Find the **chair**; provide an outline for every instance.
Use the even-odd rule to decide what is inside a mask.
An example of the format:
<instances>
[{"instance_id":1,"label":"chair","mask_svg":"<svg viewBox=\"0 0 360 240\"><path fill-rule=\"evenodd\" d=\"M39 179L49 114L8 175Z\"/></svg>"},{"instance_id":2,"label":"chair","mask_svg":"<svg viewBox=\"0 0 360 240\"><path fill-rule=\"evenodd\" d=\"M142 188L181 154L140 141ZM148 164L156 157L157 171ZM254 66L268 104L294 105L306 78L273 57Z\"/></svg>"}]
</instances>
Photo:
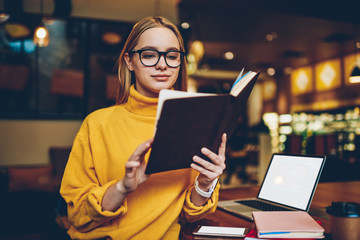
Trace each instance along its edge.
<instances>
[{"instance_id":1,"label":"chair","mask_svg":"<svg viewBox=\"0 0 360 240\"><path fill-rule=\"evenodd\" d=\"M55 209L55 223L53 227L52 238L54 240L66 240L70 239L67 232L71 225L68 220L67 215L67 204L60 194L59 192L57 198L57 203ZM54 174L60 181L63 175L67 161L71 151L71 147L50 147L49 151L50 161L54 168Z\"/></svg>"},{"instance_id":2,"label":"chair","mask_svg":"<svg viewBox=\"0 0 360 240\"><path fill-rule=\"evenodd\" d=\"M52 235L52 239L55 240L69 240L71 239L67 233L67 232L71 225L68 220L67 215L67 204L60 194L59 193L58 198L57 205L55 209L55 222Z\"/></svg>"},{"instance_id":3,"label":"chair","mask_svg":"<svg viewBox=\"0 0 360 240\"><path fill-rule=\"evenodd\" d=\"M62 179L63 174L65 169L66 164L71 151L71 146L66 146L64 147L50 147L49 150L49 154L51 165L52 163L55 178L60 179L58 180Z\"/></svg>"}]
</instances>

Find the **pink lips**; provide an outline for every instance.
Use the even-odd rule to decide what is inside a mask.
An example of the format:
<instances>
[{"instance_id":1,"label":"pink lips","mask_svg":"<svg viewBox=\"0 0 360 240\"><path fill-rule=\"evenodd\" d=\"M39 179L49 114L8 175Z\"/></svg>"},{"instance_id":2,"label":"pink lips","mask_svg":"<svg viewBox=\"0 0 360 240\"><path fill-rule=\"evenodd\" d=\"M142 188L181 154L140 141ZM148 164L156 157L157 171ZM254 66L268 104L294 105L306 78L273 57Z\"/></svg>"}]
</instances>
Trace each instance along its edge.
<instances>
[{"instance_id":1,"label":"pink lips","mask_svg":"<svg viewBox=\"0 0 360 240\"><path fill-rule=\"evenodd\" d=\"M152 75L152 77L159 81L164 81L169 80L167 79L171 76L164 74L159 74L157 75Z\"/></svg>"}]
</instances>

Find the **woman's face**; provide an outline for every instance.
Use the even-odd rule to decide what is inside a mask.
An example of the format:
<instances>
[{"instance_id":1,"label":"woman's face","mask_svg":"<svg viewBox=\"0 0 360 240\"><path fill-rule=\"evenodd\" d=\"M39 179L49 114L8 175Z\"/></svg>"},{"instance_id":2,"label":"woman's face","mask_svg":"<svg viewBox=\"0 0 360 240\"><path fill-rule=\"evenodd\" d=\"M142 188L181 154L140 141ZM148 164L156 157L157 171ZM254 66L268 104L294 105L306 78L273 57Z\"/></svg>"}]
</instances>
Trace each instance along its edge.
<instances>
[{"instance_id":1,"label":"woman's face","mask_svg":"<svg viewBox=\"0 0 360 240\"><path fill-rule=\"evenodd\" d=\"M139 53L135 53L130 56L126 53L125 60L130 71L134 71L136 80L136 88L139 93L147 97L157 97L161 89L168 89L172 87L176 81L178 76L180 67L173 68L168 66L165 61L164 56L160 57L159 61L156 65L151 67L145 66L141 63ZM154 49L163 52L173 50L180 51L180 47L179 42L175 34L170 29L163 27L158 27L149 29L142 33L134 50L149 49Z\"/></svg>"}]
</instances>

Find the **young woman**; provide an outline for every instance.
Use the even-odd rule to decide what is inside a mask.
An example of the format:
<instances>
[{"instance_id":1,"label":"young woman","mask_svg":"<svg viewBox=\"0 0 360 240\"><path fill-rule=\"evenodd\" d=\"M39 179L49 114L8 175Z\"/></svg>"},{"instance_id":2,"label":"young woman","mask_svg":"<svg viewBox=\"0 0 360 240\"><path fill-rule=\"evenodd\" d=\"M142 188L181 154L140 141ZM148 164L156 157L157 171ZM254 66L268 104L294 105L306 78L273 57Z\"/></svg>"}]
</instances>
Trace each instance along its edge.
<instances>
[{"instance_id":1,"label":"young woman","mask_svg":"<svg viewBox=\"0 0 360 240\"><path fill-rule=\"evenodd\" d=\"M85 119L75 139L62 181L60 192L68 205L68 218L72 225L68 232L72 239L178 239L180 230L179 219L191 222L198 220L215 211L218 197L219 186L217 179L225 168L225 155L226 135L223 138L217 154L203 147L202 153L210 158L212 162L206 161L197 156L193 157L194 163L189 168L148 175L144 173L153 135L159 90L168 88L184 89L186 85L186 68L184 56L184 44L178 29L166 19L161 17L150 17L142 20L135 25L126 42L119 59L119 74L120 90L116 105L93 112Z\"/></svg>"}]
</instances>

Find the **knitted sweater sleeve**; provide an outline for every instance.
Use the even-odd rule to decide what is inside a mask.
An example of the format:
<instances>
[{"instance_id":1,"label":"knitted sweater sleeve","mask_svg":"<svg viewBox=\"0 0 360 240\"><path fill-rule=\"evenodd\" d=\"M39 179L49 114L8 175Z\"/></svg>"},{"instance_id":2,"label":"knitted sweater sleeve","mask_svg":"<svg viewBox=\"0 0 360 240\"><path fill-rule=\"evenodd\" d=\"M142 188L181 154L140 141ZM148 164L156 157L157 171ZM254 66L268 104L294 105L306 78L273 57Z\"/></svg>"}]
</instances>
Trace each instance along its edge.
<instances>
[{"instance_id":1,"label":"knitted sweater sleeve","mask_svg":"<svg viewBox=\"0 0 360 240\"><path fill-rule=\"evenodd\" d=\"M68 207L68 218L72 225L74 227L80 232L87 232L122 214L126 213L127 209L127 203L126 198L121 207L115 212L103 211L101 205L104 194L109 187L117 181L113 180L103 185L100 185L95 169L92 154L88 133L89 129L85 121L75 139L73 145L63 177L60 192L67 203Z\"/></svg>"},{"instance_id":2,"label":"knitted sweater sleeve","mask_svg":"<svg viewBox=\"0 0 360 240\"><path fill-rule=\"evenodd\" d=\"M186 219L189 222L193 222L197 221L214 212L215 212L217 205L219 194L220 184L218 183L212 195L204 206L198 206L194 205L191 201L191 193L194 188L194 185L191 185L188 189L186 194L185 201L182 213L182 217Z\"/></svg>"}]
</instances>

